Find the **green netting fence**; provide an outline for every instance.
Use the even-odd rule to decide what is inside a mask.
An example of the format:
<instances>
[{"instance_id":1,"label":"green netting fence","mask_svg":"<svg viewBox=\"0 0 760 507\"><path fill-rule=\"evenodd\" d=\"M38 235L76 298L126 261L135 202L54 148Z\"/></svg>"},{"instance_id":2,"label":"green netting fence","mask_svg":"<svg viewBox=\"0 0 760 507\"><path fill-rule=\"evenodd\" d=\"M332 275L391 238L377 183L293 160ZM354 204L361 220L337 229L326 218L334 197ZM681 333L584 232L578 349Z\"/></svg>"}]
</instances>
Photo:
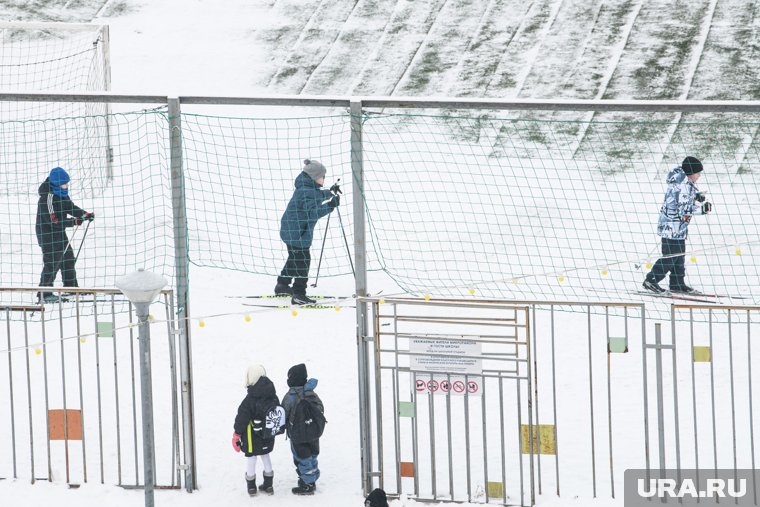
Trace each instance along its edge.
<instances>
[{"instance_id":1,"label":"green netting fence","mask_svg":"<svg viewBox=\"0 0 760 507\"><path fill-rule=\"evenodd\" d=\"M305 157L320 160L327 166L326 187L340 178L344 191L340 209L343 231L336 215L319 221L313 237L311 278L324 240L324 258L319 276L349 275L352 269L342 234L353 245L353 201L361 198L367 217L368 270L384 270L404 292L420 295L552 301L643 300L656 306L653 317L666 317L668 299L655 300L639 293L645 274L660 255L657 221L665 190L665 174L688 154L701 158L706 168L698 185L715 207L710 215L693 217L687 243L687 284L716 296L709 301L749 304L758 302L757 171L760 155L756 140L760 120L749 115L729 114L556 113L458 112L431 114L369 112L362 116L364 195L353 195L349 113L343 112L298 116L270 109L263 115L245 117L181 114L189 257L195 265L237 270L277 277L287 254L279 235L280 221ZM0 245L2 284L37 285L42 257L33 232L38 186L53 166L62 165L72 173L72 197L79 206L97 213L77 264L79 286L112 286L116 277L142 266L174 279L174 259L168 121L165 109L130 113L22 121L0 121L0 150L11 155L0 158L0 168L14 184L0 212L8 223L7 240ZM104 146L113 148L112 176L101 189L88 174L89 168L106 163ZM99 149L82 148L83 133Z\"/></svg>"}]
</instances>

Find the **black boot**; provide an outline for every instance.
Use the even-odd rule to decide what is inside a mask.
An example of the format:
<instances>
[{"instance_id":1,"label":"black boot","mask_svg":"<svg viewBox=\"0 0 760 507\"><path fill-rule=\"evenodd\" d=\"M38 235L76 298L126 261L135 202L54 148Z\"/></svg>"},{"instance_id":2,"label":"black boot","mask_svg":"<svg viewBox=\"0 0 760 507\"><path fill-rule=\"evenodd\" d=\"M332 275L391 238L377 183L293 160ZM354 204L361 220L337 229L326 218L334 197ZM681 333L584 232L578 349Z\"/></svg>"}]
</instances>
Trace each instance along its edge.
<instances>
[{"instance_id":1,"label":"black boot","mask_svg":"<svg viewBox=\"0 0 760 507\"><path fill-rule=\"evenodd\" d=\"M257 494L256 478L255 476L251 479L250 480L246 474L247 489L250 496L253 496Z\"/></svg>"},{"instance_id":2,"label":"black boot","mask_svg":"<svg viewBox=\"0 0 760 507\"><path fill-rule=\"evenodd\" d=\"M272 472L269 473L265 472L263 474L264 479L261 485L260 490L268 494L273 494L273 479L274 473Z\"/></svg>"},{"instance_id":3,"label":"black boot","mask_svg":"<svg viewBox=\"0 0 760 507\"><path fill-rule=\"evenodd\" d=\"M306 484L299 478L297 487L292 488L292 493L298 495L313 495L316 489L316 484Z\"/></svg>"},{"instance_id":4,"label":"black boot","mask_svg":"<svg viewBox=\"0 0 760 507\"><path fill-rule=\"evenodd\" d=\"M292 295L293 291L293 290L289 285L284 283L278 282L275 287L274 290L275 295Z\"/></svg>"},{"instance_id":5,"label":"black boot","mask_svg":"<svg viewBox=\"0 0 760 507\"><path fill-rule=\"evenodd\" d=\"M309 305L317 303L315 300L310 298L304 294L293 294L291 301L292 305Z\"/></svg>"}]
</instances>

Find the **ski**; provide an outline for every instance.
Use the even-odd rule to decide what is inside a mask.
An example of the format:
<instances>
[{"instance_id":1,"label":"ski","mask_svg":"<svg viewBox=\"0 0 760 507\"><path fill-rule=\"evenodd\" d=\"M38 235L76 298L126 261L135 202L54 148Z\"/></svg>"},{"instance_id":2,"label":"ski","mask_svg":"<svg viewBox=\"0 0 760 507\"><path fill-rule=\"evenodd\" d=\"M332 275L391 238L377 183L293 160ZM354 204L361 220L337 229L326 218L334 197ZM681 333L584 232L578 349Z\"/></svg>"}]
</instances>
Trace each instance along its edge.
<instances>
[{"instance_id":1,"label":"ski","mask_svg":"<svg viewBox=\"0 0 760 507\"><path fill-rule=\"evenodd\" d=\"M352 305L319 304L293 305L273 305L250 303L242 303L243 306L256 307L261 308L284 309L325 309L348 308L356 308Z\"/></svg>"},{"instance_id":2,"label":"ski","mask_svg":"<svg viewBox=\"0 0 760 507\"><path fill-rule=\"evenodd\" d=\"M226 298L239 299L280 299L291 298L292 296L288 294L283 294L281 295L250 295L230 296L232 295L225 296ZM313 299L346 299L346 296L314 295L308 296ZM352 294L351 298L355 297Z\"/></svg>"},{"instance_id":3,"label":"ski","mask_svg":"<svg viewBox=\"0 0 760 507\"><path fill-rule=\"evenodd\" d=\"M696 295L687 295L675 294L668 292L658 293L660 294L649 291L636 291L631 294L650 296L663 299L679 300L702 303L715 304L715 300L705 299L701 299Z\"/></svg>"}]
</instances>

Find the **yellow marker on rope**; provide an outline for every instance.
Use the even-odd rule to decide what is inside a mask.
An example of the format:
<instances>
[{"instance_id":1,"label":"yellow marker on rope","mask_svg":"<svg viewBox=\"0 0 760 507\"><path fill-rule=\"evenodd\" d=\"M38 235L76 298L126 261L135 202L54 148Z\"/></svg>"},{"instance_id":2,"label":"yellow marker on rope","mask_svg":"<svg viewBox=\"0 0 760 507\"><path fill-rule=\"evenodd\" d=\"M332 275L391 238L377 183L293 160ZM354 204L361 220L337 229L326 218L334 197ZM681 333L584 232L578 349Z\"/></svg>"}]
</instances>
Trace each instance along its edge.
<instances>
[{"instance_id":1,"label":"yellow marker on rope","mask_svg":"<svg viewBox=\"0 0 760 507\"><path fill-rule=\"evenodd\" d=\"M149 322L153 322L155 319L155 317L151 314L148 315L148 320Z\"/></svg>"},{"instance_id":2,"label":"yellow marker on rope","mask_svg":"<svg viewBox=\"0 0 760 507\"><path fill-rule=\"evenodd\" d=\"M602 276L607 276L608 274L608 270L604 269L606 270L602 270L601 273Z\"/></svg>"},{"instance_id":3,"label":"yellow marker on rope","mask_svg":"<svg viewBox=\"0 0 760 507\"><path fill-rule=\"evenodd\" d=\"M646 269L650 269L652 268L652 264L650 263L646 263L645 265Z\"/></svg>"},{"instance_id":4,"label":"yellow marker on rope","mask_svg":"<svg viewBox=\"0 0 760 507\"><path fill-rule=\"evenodd\" d=\"M427 295L427 293L424 297L425 300L428 301L431 299L430 295Z\"/></svg>"},{"instance_id":5,"label":"yellow marker on rope","mask_svg":"<svg viewBox=\"0 0 760 507\"><path fill-rule=\"evenodd\" d=\"M742 255L742 250L740 248L736 248L735 252L737 256L738 255Z\"/></svg>"},{"instance_id":6,"label":"yellow marker on rope","mask_svg":"<svg viewBox=\"0 0 760 507\"><path fill-rule=\"evenodd\" d=\"M293 309L291 312L291 315L294 317L296 317L298 314L297 310Z\"/></svg>"},{"instance_id":7,"label":"yellow marker on rope","mask_svg":"<svg viewBox=\"0 0 760 507\"><path fill-rule=\"evenodd\" d=\"M80 339L80 343L84 343L82 344L86 343L86 337L81 337Z\"/></svg>"},{"instance_id":8,"label":"yellow marker on rope","mask_svg":"<svg viewBox=\"0 0 760 507\"><path fill-rule=\"evenodd\" d=\"M690 260L692 263L696 263L697 262L697 258L693 256L690 259Z\"/></svg>"},{"instance_id":9,"label":"yellow marker on rope","mask_svg":"<svg viewBox=\"0 0 760 507\"><path fill-rule=\"evenodd\" d=\"M474 295L476 291L474 290L476 289L473 288L469 289L469 291L470 295Z\"/></svg>"},{"instance_id":10,"label":"yellow marker on rope","mask_svg":"<svg viewBox=\"0 0 760 507\"><path fill-rule=\"evenodd\" d=\"M385 300L386 299L382 298L377 302L382 305L383 304L385 304Z\"/></svg>"},{"instance_id":11,"label":"yellow marker on rope","mask_svg":"<svg viewBox=\"0 0 760 507\"><path fill-rule=\"evenodd\" d=\"M201 327L201 328L205 327L205 321L201 320L199 322L199 327Z\"/></svg>"},{"instance_id":12,"label":"yellow marker on rope","mask_svg":"<svg viewBox=\"0 0 760 507\"><path fill-rule=\"evenodd\" d=\"M511 280L512 284L516 284L515 285L519 283L519 282L518 278L514 278Z\"/></svg>"},{"instance_id":13,"label":"yellow marker on rope","mask_svg":"<svg viewBox=\"0 0 760 507\"><path fill-rule=\"evenodd\" d=\"M561 284L562 283L565 281L565 277L563 276L562 276L558 278L558 280Z\"/></svg>"},{"instance_id":14,"label":"yellow marker on rope","mask_svg":"<svg viewBox=\"0 0 760 507\"><path fill-rule=\"evenodd\" d=\"M251 322L251 318L250 315L245 315L245 321L247 322Z\"/></svg>"},{"instance_id":15,"label":"yellow marker on rope","mask_svg":"<svg viewBox=\"0 0 760 507\"><path fill-rule=\"evenodd\" d=\"M38 348L35 348L34 351L36 355L40 355L42 352L42 350Z\"/></svg>"},{"instance_id":16,"label":"yellow marker on rope","mask_svg":"<svg viewBox=\"0 0 760 507\"><path fill-rule=\"evenodd\" d=\"M336 312L338 312L342 309L341 308L340 306L336 306L335 309Z\"/></svg>"}]
</instances>

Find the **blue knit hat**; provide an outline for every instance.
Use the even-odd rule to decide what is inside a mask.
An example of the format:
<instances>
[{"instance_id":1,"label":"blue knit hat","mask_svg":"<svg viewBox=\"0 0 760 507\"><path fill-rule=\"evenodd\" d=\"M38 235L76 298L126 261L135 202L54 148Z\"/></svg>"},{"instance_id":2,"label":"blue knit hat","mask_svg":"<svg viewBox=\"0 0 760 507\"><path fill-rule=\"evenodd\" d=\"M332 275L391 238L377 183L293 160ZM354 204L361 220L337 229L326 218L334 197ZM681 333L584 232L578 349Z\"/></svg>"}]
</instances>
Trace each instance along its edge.
<instances>
[{"instance_id":1,"label":"blue knit hat","mask_svg":"<svg viewBox=\"0 0 760 507\"><path fill-rule=\"evenodd\" d=\"M50 183L52 193L60 197L68 197L68 188L64 189L61 186L70 182L70 176L62 167L56 167L51 170L48 179Z\"/></svg>"},{"instance_id":2,"label":"blue knit hat","mask_svg":"<svg viewBox=\"0 0 760 507\"><path fill-rule=\"evenodd\" d=\"M70 177L68 173L64 169L60 167L56 167L51 170L49 177L49 180L52 185L59 187L70 182Z\"/></svg>"}]
</instances>

